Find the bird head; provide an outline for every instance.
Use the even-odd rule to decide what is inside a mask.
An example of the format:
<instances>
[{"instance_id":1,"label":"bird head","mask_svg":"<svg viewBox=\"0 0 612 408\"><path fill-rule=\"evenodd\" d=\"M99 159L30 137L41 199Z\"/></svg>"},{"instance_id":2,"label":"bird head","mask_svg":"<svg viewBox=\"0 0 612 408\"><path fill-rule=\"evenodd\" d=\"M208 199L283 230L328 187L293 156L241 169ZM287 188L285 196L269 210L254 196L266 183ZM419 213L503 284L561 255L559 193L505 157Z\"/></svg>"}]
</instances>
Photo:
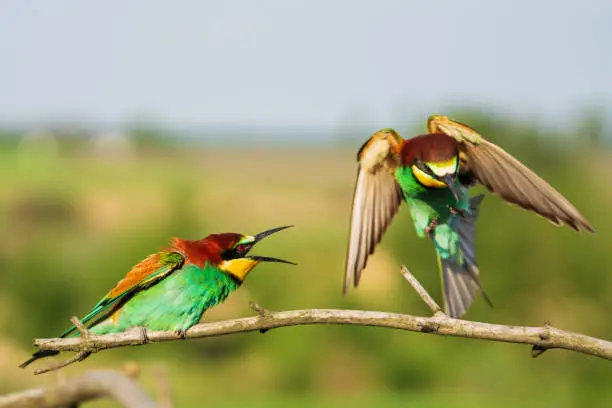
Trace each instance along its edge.
<instances>
[{"instance_id":1,"label":"bird head","mask_svg":"<svg viewBox=\"0 0 612 408\"><path fill-rule=\"evenodd\" d=\"M284 226L267 230L253 236L233 233L214 234L210 235L206 238L207 241L215 243L218 248L220 256L220 260L218 264L218 268L227 273L233 276L240 281L244 280L249 272L257 265L261 262L275 262L291 264L295 265L295 263L281 259L265 256L249 255L250 249L260 241L272 234L290 227L291 226Z\"/></svg>"},{"instance_id":2,"label":"bird head","mask_svg":"<svg viewBox=\"0 0 612 408\"><path fill-rule=\"evenodd\" d=\"M443 133L430 133L416 136L410 139L404 144L402 152L402 164L406 167L410 167L412 173L417 181L422 185L429 188L449 188L457 199L458 197L458 192L455 186L455 180L458 174L460 161L457 143L453 138Z\"/></svg>"},{"instance_id":3,"label":"bird head","mask_svg":"<svg viewBox=\"0 0 612 408\"><path fill-rule=\"evenodd\" d=\"M431 188L449 188L457 200L459 196L459 193L455 185L455 178L457 177L459 166L459 159L458 154L449 159L442 161L430 161L426 162L419 158L415 158L411 167L411 170L415 178L424 186Z\"/></svg>"}]
</instances>

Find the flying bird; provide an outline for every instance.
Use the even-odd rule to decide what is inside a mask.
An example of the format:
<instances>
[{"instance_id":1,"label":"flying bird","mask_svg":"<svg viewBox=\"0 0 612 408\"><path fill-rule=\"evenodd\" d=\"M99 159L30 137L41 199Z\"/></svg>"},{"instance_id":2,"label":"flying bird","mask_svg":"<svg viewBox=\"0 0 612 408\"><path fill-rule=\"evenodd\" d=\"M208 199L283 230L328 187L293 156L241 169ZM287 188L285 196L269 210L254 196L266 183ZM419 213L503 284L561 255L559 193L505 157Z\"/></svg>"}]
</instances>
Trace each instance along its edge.
<instances>
[{"instance_id":1,"label":"flying bird","mask_svg":"<svg viewBox=\"0 0 612 408\"><path fill-rule=\"evenodd\" d=\"M198 323L205 311L223 302L229 295L241 285L250 271L261 262L277 262L293 264L289 261L266 256L248 255L255 244L269 235L290 227L285 226L268 230L253 236L231 233L212 234L201 240L186 240L173 237L169 248L149 256L132 268L93 308L81 321L94 334L118 333L134 327L141 327L155 331L174 331L182 338L188 329ZM31 358L19 366L24 368L37 359L57 354L59 352L42 350L33 354ZM77 328L73 325L59 337L79 336Z\"/></svg>"},{"instance_id":2,"label":"flying bird","mask_svg":"<svg viewBox=\"0 0 612 408\"><path fill-rule=\"evenodd\" d=\"M358 173L354 192L344 286L345 295L352 282L357 287L369 255L373 253L403 200L407 204L418 236L422 238L426 236L432 240L436 251L442 276L445 311L450 317L462 317L479 292L488 301L480 285L474 242L476 221L483 195L471 198L467 188L479 183L508 202L537 213L557 225L567 225L576 230L595 231L587 219L566 199L545 181L504 150L478 134L474 129L441 115L434 115L428 118L427 127L428 133L404 140L394 129L382 129L370 137L357 152Z\"/></svg>"}]
</instances>

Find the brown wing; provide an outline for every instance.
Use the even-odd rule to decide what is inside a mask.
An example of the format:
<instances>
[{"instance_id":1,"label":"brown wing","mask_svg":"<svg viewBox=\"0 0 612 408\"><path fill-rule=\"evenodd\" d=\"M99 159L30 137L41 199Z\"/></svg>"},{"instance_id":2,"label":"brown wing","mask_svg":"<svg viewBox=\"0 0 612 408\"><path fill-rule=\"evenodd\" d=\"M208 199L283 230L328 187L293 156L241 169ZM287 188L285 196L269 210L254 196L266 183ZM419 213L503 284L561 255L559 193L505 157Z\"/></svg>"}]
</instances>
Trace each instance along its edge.
<instances>
[{"instance_id":1,"label":"brown wing","mask_svg":"<svg viewBox=\"0 0 612 408\"><path fill-rule=\"evenodd\" d=\"M357 287L362 271L366 265L368 256L373 253L376 246L387 229L393 217L397 212L402 196L401 190L392 173L397 165L397 156L401 140L395 131L379 131L369 139L360 151L358 156L359 164L357 178L354 191L345 279L343 293L347 292L351 282Z\"/></svg>"},{"instance_id":2,"label":"brown wing","mask_svg":"<svg viewBox=\"0 0 612 408\"><path fill-rule=\"evenodd\" d=\"M453 121L444 116L435 115L429 118L428 125L429 131L441 131L456 139L460 144L462 162L461 171L463 177L474 178L492 192L501 196L504 200L517 205L525 209L533 211L557 225L566 224L578 231L583 230L594 232L593 228L583 215L566 199L557 191L532 171L500 147L488 141L468 126Z\"/></svg>"}]
</instances>

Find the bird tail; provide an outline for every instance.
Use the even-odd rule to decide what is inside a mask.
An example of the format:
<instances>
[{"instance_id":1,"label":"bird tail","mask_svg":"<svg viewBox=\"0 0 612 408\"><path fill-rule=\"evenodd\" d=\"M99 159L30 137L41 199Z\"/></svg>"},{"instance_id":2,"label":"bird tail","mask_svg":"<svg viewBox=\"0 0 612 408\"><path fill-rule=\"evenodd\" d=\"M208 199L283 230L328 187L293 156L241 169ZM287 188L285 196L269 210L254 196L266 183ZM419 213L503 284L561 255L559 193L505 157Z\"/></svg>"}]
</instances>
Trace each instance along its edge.
<instances>
[{"instance_id":1,"label":"bird tail","mask_svg":"<svg viewBox=\"0 0 612 408\"><path fill-rule=\"evenodd\" d=\"M19 366L19 368L24 368L26 367L35 361L42 358L53 356L59 354L59 351L49 350L39 350L32 354L31 358L26 361ZM75 325L61 335L60 338L68 337L76 331Z\"/></svg>"},{"instance_id":2,"label":"bird tail","mask_svg":"<svg viewBox=\"0 0 612 408\"><path fill-rule=\"evenodd\" d=\"M59 354L59 352L58 351L50 350L41 350L32 354L31 358L26 361L19 366L19 368L24 368L31 364L33 362L41 358L48 357Z\"/></svg>"},{"instance_id":3,"label":"bird tail","mask_svg":"<svg viewBox=\"0 0 612 408\"><path fill-rule=\"evenodd\" d=\"M486 302L492 307L491 303L481 286L478 278L479 272L476 261L475 240L476 227L475 223L478 217L480 204L485 195L479 195L470 200L470 212L462 215L453 229L455 239L458 239L458 251L454 251L457 255L444 257L438 252L438 258L443 282L445 311L450 317L459 318L464 315L478 294L481 293Z\"/></svg>"},{"instance_id":4,"label":"bird tail","mask_svg":"<svg viewBox=\"0 0 612 408\"><path fill-rule=\"evenodd\" d=\"M40 350L32 354L31 358L26 361L18 366L21 368L25 368L33 362L39 359L52 356L59 354L59 351L49 350ZM67 330L58 337L61 338L74 337L80 335L78 329L73 325ZM90 327L98 323L102 319L98 319L93 324L89 324L89 328ZM81 320L84 323L88 323L87 317Z\"/></svg>"}]
</instances>

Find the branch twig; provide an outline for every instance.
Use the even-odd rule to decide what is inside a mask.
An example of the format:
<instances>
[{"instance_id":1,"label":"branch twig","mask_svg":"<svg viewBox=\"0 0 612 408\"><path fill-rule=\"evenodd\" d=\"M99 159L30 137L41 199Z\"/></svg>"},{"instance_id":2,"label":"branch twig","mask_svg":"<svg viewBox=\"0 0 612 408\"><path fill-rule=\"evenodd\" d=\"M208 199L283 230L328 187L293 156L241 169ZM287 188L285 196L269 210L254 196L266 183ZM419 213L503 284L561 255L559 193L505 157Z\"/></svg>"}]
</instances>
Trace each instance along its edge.
<instances>
[{"instance_id":1,"label":"branch twig","mask_svg":"<svg viewBox=\"0 0 612 408\"><path fill-rule=\"evenodd\" d=\"M532 345L534 358L545 350L556 348L569 350L606 359L612 360L612 342L555 328L547 324L542 327L531 327L500 325L450 318L443 312L439 306L404 266L401 272L434 313L433 317L422 317L402 314L373 311L326 309L314 309L276 312L267 310L256 304L250 305L257 312L259 316L194 325L185 334L186 338L201 338L226 335L235 333L257 331L264 332L270 329L299 325L332 324L370 326L382 327L447 336ZM86 339L74 338L36 339L34 343L40 350L71 351L79 352L76 357L60 364L60 367L85 359L78 357L85 353L91 354L102 350L126 346L144 345L140 331L127 331L121 333L101 335L88 334ZM147 342L151 343L177 340L176 332L147 332ZM37 370L36 374L51 370Z\"/></svg>"},{"instance_id":2,"label":"branch twig","mask_svg":"<svg viewBox=\"0 0 612 408\"><path fill-rule=\"evenodd\" d=\"M409 271L405 265L402 265L401 269L401 273L404 277L410 284L413 288L421 297L426 304L430 309L434 315L439 313L443 313L441 308L433 298L429 294L420 283Z\"/></svg>"},{"instance_id":3,"label":"branch twig","mask_svg":"<svg viewBox=\"0 0 612 408\"><path fill-rule=\"evenodd\" d=\"M156 406L151 398L132 380L124 374L108 370L99 370L87 373L83 376L71 379L49 388L28 390L23 392L0 396L0 408L49 408L61 406L73 406L78 403L106 397L112 398L126 408L155 408Z\"/></svg>"},{"instance_id":4,"label":"branch twig","mask_svg":"<svg viewBox=\"0 0 612 408\"><path fill-rule=\"evenodd\" d=\"M59 363L43 369L36 370L34 374L36 375L54 371L74 363L82 361L89 357L95 350L90 347L89 340L91 336L90 332L76 316L71 317L71 321L75 326L80 333L83 345L81 349L76 355L71 358Z\"/></svg>"}]
</instances>

